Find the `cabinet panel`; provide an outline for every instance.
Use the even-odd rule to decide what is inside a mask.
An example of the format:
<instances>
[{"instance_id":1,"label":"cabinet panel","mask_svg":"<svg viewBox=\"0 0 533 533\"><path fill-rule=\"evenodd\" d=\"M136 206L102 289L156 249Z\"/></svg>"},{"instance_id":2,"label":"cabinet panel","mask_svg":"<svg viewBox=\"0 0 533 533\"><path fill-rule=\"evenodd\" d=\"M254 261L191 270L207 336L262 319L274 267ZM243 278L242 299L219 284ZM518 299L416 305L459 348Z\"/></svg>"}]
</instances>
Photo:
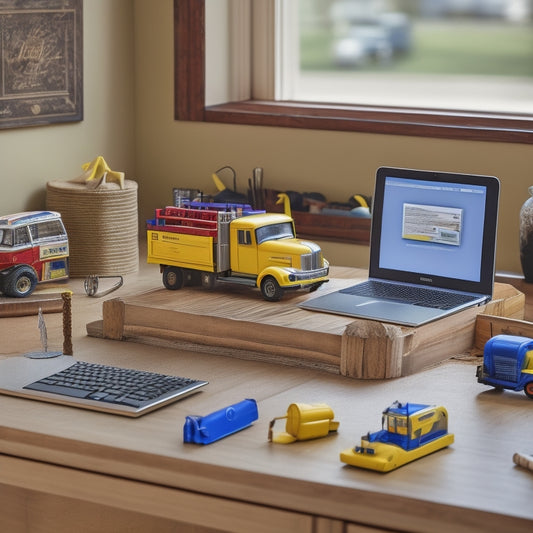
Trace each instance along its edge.
<instances>
[{"instance_id":1,"label":"cabinet panel","mask_svg":"<svg viewBox=\"0 0 533 533\"><path fill-rule=\"evenodd\" d=\"M101 533L105 532L122 533L189 533L214 533L220 530L182 523L173 520L115 508L93 503L0 484L0 511L2 530L11 533Z\"/></svg>"},{"instance_id":2,"label":"cabinet panel","mask_svg":"<svg viewBox=\"0 0 533 533\"><path fill-rule=\"evenodd\" d=\"M313 518L307 515L194 493L162 486L128 480L0 455L0 511L13 526L10 531L35 531L28 526L37 523L49 529L38 529L39 533L59 532L57 525L66 517L77 513L81 516L90 515L91 506L105 510L103 517L108 516L108 522L100 526L110 530L121 531L121 524L135 524L136 517L141 520L157 517L163 527L166 523L188 525L179 530L200 533L212 531L222 531L237 533L312 533ZM19 519L24 519L25 525L19 530L16 526ZM70 507L68 499L76 501Z\"/></svg>"},{"instance_id":3,"label":"cabinet panel","mask_svg":"<svg viewBox=\"0 0 533 533\"><path fill-rule=\"evenodd\" d=\"M314 533L345 533L344 522L340 520L336 520L322 517L315 517L315 528Z\"/></svg>"},{"instance_id":4,"label":"cabinet panel","mask_svg":"<svg viewBox=\"0 0 533 533\"><path fill-rule=\"evenodd\" d=\"M366 526L353 523L345 523L344 521L322 517L315 517L315 526L314 533L395 533L390 529L385 530L380 528L375 528L370 526Z\"/></svg>"}]
</instances>

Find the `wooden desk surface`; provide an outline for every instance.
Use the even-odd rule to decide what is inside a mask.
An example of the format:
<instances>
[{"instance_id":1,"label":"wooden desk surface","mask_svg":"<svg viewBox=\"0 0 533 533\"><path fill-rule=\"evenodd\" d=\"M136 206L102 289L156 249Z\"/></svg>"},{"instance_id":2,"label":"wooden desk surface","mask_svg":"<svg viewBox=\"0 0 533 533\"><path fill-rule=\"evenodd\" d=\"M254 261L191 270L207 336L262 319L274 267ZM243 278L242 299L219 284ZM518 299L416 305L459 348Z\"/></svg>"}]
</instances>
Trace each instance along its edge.
<instances>
[{"instance_id":1,"label":"wooden desk surface","mask_svg":"<svg viewBox=\"0 0 533 533\"><path fill-rule=\"evenodd\" d=\"M10 484L15 457L41 461L42 471L34 468L28 476L28 488L46 491L53 485L44 467L47 463L149 483L161 487L174 487L242 502L249 502L371 526L407 531L530 531L533 526L533 473L512 464L514 451L533 452L533 402L521 393L499 393L475 381L476 360L454 360L421 373L393 380L359 381L312 370L292 368L180 350L98 339L85 336L85 324L101 316L102 299L86 297L83 291L83 280L71 280L68 285L73 291L73 341L75 358L192 376L211 381L205 391L137 419L131 419L0 395L0 483ZM456 435L453 446L386 474L361 470L340 463L338 452L357 443L363 433L381 428L381 411L395 400L444 405L449 411L450 431ZM291 402L326 402L332 407L341 425L337 434L319 440L283 445L267 443L268 421L284 414ZM243 431L206 447L183 443L182 430L186 414L203 415L246 398L254 398L258 402L259 420ZM36 350L39 334L32 335L36 317L0 318L1 357ZM124 287L107 297L117 297L160 286L158 267L142 267L142 273L126 276ZM60 315L47 315L51 343L60 338Z\"/></svg>"}]
</instances>

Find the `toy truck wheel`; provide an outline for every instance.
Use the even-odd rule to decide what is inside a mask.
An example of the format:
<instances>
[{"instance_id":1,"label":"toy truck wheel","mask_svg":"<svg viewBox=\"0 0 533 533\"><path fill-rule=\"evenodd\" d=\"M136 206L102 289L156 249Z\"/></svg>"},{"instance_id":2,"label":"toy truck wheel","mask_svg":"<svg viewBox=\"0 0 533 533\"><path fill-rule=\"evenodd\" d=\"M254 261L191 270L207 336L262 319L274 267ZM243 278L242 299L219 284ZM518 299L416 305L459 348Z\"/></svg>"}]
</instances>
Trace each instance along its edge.
<instances>
[{"instance_id":1,"label":"toy truck wheel","mask_svg":"<svg viewBox=\"0 0 533 533\"><path fill-rule=\"evenodd\" d=\"M201 285L205 288L211 289L214 288L216 279L215 274L210 272L202 272L201 275Z\"/></svg>"},{"instance_id":2,"label":"toy truck wheel","mask_svg":"<svg viewBox=\"0 0 533 533\"><path fill-rule=\"evenodd\" d=\"M265 300L270 301L278 301L282 298L283 294L283 290L278 283L274 277L270 276L266 276L261 282L261 287L260 285L261 292Z\"/></svg>"},{"instance_id":3,"label":"toy truck wheel","mask_svg":"<svg viewBox=\"0 0 533 533\"><path fill-rule=\"evenodd\" d=\"M182 269L180 268L170 266L166 266L163 271L162 277L165 288L172 290L177 290L181 289L184 285L185 281L185 277Z\"/></svg>"},{"instance_id":4,"label":"toy truck wheel","mask_svg":"<svg viewBox=\"0 0 533 533\"><path fill-rule=\"evenodd\" d=\"M185 285L188 286L197 286L201 285L201 274L199 271L193 270L188 270L186 271L185 272Z\"/></svg>"},{"instance_id":5,"label":"toy truck wheel","mask_svg":"<svg viewBox=\"0 0 533 533\"><path fill-rule=\"evenodd\" d=\"M21 266L13 271L5 280L3 287L4 294L11 297L25 297L29 295L33 292L38 281L35 271L30 266Z\"/></svg>"},{"instance_id":6,"label":"toy truck wheel","mask_svg":"<svg viewBox=\"0 0 533 533\"><path fill-rule=\"evenodd\" d=\"M528 398L533 399L533 381L529 381L524 387L524 391L526 395Z\"/></svg>"}]
</instances>

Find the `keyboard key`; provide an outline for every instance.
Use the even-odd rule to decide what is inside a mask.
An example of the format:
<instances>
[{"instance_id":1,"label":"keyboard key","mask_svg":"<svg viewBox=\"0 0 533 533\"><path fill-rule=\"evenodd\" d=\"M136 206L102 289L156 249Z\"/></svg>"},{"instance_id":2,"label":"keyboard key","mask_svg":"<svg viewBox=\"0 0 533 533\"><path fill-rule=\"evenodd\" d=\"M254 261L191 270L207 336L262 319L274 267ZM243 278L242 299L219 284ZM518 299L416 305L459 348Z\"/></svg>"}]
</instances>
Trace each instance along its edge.
<instances>
[{"instance_id":1,"label":"keyboard key","mask_svg":"<svg viewBox=\"0 0 533 533\"><path fill-rule=\"evenodd\" d=\"M85 398L94 391L88 390L77 388L68 387L61 385L42 383L38 381L24 387L24 388L46 392L51 392L57 394L80 398Z\"/></svg>"}]
</instances>

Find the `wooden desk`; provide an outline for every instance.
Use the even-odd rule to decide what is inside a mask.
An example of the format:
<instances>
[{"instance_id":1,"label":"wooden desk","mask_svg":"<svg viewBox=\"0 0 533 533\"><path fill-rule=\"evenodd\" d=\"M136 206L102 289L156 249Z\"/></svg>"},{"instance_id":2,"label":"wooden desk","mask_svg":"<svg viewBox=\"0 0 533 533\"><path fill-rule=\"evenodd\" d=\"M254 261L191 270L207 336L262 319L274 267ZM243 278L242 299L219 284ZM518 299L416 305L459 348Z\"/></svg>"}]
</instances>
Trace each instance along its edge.
<instances>
[{"instance_id":1,"label":"wooden desk","mask_svg":"<svg viewBox=\"0 0 533 533\"><path fill-rule=\"evenodd\" d=\"M520 393L499 393L475 382L475 360L455 360L411 376L385 381L360 381L313 370L286 367L194 352L86 337L85 324L101 317L102 299L85 297L82 280L72 280L74 355L80 359L195 376L209 380L211 384L202 392L136 420L0 395L0 508L2 529L9 532L184 532L366 533L380 531L452 532L531 532L533 525L533 473L513 465L512 456L515 451L532 452L533 402ZM360 470L340 463L339 452L359 441L361 435L380 428L382 410L396 400L446 405L455 439L453 446L387 474ZM268 422L285 413L290 402L328 402L340 423L338 434L314 441L275 446L267 442ZM208 446L183 444L182 431L185 415L208 413L247 397L257 399L260 419L246 430ZM28 342L36 317L0 318L1 354L35 350ZM117 297L160 286L158 268L143 268L142 274L126 276L123 288L108 297ZM59 331L58 316L49 315L51 343Z\"/></svg>"}]
</instances>

